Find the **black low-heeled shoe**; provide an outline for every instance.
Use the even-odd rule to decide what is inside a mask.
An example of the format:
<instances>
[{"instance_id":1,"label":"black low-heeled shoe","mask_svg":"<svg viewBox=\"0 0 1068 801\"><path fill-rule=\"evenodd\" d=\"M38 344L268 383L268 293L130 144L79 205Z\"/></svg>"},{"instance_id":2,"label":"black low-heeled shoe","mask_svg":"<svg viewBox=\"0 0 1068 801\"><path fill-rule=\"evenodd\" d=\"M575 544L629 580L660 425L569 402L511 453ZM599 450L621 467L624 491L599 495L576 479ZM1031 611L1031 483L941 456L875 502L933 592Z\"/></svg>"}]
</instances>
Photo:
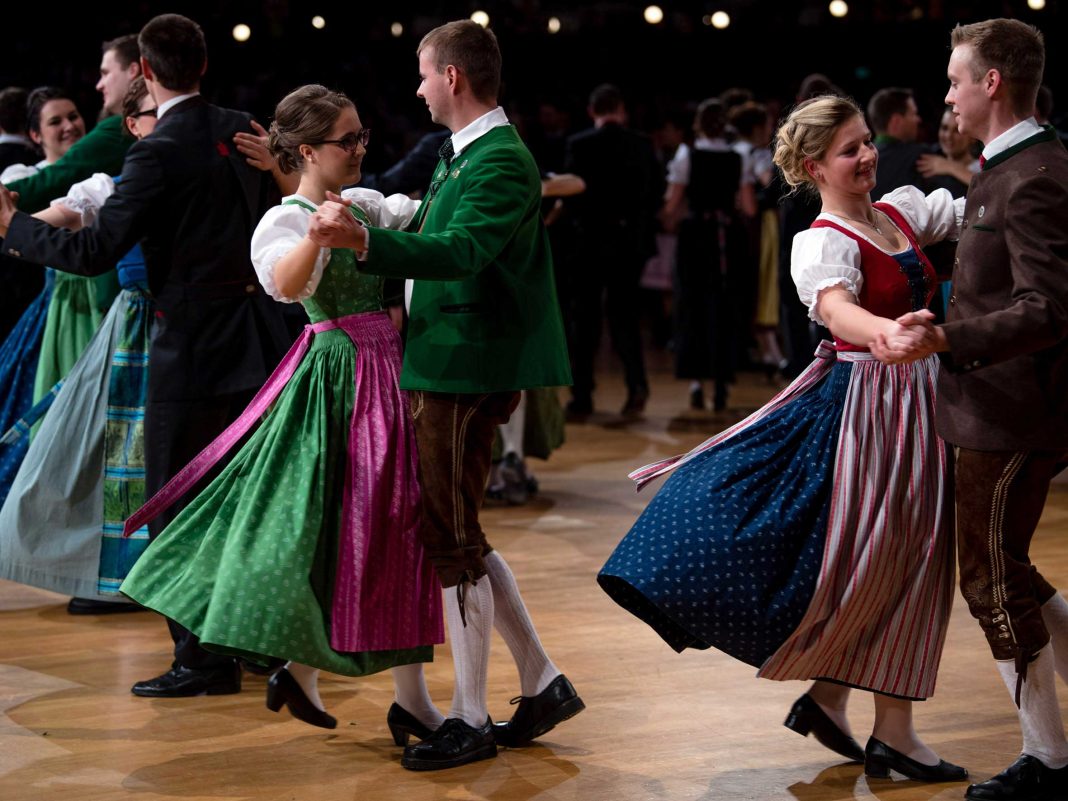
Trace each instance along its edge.
<instances>
[{"instance_id":1,"label":"black low-heeled shoe","mask_svg":"<svg viewBox=\"0 0 1068 801\"><path fill-rule=\"evenodd\" d=\"M403 747L407 745L410 736L414 736L421 740L425 740L433 734L433 730L428 727L412 714L394 701L387 713L387 725L394 741L397 746Z\"/></svg>"},{"instance_id":2,"label":"black low-heeled shoe","mask_svg":"<svg viewBox=\"0 0 1068 801\"><path fill-rule=\"evenodd\" d=\"M787 728L804 736L811 733L820 744L851 761L861 763L865 761L865 752L856 740L842 731L807 692L795 702L784 723Z\"/></svg>"},{"instance_id":3,"label":"black low-heeled shoe","mask_svg":"<svg viewBox=\"0 0 1068 801\"><path fill-rule=\"evenodd\" d=\"M267 683L266 705L271 711L279 712L284 703L293 717L311 725L333 730L337 725L336 718L315 706L306 695L300 685L286 669L282 668L273 675Z\"/></svg>"},{"instance_id":4,"label":"black low-heeled shoe","mask_svg":"<svg viewBox=\"0 0 1068 801\"><path fill-rule=\"evenodd\" d=\"M924 782L947 782L962 781L968 778L968 771L964 768L941 760L935 765L925 765L899 752L873 737L868 740L865 752L865 774L872 778L889 778L891 769L912 780Z\"/></svg>"}]
</instances>

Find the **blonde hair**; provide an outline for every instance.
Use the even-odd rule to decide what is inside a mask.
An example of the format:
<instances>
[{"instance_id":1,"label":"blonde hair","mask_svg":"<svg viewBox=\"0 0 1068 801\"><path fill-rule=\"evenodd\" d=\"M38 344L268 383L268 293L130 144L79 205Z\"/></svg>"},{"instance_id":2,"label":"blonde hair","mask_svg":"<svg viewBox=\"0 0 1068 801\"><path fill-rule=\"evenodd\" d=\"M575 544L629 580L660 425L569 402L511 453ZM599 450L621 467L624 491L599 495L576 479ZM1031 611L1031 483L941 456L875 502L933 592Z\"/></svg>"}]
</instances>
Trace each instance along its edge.
<instances>
[{"instance_id":1,"label":"blonde hair","mask_svg":"<svg viewBox=\"0 0 1068 801\"><path fill-rule=\"evenodd\" d=\"M805 159L821 160L826 154L838 130L843 124L863 115L862 111L852 99L833 95L822 95L798 104L779 127L776 133L773 161L781 169L785 182L795 189L801 188L816 189L813 179L804 166Z\"/></svg>"}]
</instances>

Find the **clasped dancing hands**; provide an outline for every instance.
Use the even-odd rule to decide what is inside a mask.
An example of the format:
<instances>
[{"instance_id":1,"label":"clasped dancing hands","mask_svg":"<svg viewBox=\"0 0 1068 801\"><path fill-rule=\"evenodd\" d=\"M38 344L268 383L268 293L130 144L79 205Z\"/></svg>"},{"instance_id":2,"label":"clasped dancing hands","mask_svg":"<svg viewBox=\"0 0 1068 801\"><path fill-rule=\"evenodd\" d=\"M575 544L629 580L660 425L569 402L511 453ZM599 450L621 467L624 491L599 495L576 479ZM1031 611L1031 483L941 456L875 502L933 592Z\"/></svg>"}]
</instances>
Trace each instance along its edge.
<instances>
[{"instance_id":1,"label":"clasped dancing hands","mask_svg":"<svg viewBox=\"0 0 1068 801\"><path fill-rule=\"evenodd\" d=\"M326 194L327 199L312 216L307 236L320 247L337 248L350 248L360 252L366 251L367 230L359 223L350 210L351 202L328 190Z\"/></svg>"},{"instance_id":2,"label":"clasped dancing hands","mask_svg":"<svg viewBox=\"0 0 1068 801\"><path fill-rule=\"evenodd\" d=\"M877 333L869 347L873 355L884 364L907 364L923 358L930 354L944 349L944 337L938 327L933 324L934 315L925 309L907 313L897 318L887 331Z\"/></svg>"}]
</instances>

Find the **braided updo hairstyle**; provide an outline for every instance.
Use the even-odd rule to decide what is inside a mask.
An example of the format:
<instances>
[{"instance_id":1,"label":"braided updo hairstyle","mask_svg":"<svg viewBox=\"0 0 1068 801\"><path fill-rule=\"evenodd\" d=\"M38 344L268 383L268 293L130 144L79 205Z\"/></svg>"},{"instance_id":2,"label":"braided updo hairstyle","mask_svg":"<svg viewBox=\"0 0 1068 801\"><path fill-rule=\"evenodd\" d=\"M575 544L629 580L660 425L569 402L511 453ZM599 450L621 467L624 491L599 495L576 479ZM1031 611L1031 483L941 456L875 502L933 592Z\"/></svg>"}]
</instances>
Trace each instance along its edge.
<instances>
[{"instance_id":1,"label":"braided updo hairstyle","mask_svg":"<svg viewBox=\"0 0 1068 801\"><path fill-rule=\"evenodd\" d=\"M785 181L794 189L803 188L816 191L815 183L803 164L807 158L818 162L824 157L841 125L863 114L860 108L852 99L835 95L822 95L798 104L780 126L776 134L773 162L781 169Z\"/></svg>"},{"instance_id":2,"label":"braided updo hairstyle","mask_svg":"<svg viewBox=\"0 0 1068 801\"><path fill-rule=\"evenodd\" d=\"M342 93L332 91L321 85L311 84L300 87L284 97L277 105L269 132L267 148L276 159L280 170L286 174L301 170L303 159L300 152L301 145L326 139L343 109L354 105L350 99Z\"/></svg>"}]
</instances>

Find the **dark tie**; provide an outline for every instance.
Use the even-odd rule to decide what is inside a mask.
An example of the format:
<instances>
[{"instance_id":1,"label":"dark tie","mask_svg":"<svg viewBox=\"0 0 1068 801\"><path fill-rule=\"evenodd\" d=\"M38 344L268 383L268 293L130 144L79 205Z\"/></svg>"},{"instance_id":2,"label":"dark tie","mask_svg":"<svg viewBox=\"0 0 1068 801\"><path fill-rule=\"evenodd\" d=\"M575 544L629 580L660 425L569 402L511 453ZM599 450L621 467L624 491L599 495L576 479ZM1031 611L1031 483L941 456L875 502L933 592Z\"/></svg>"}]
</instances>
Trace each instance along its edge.
<instances>
[{"instance_id":1,"label":"dark tie","mask_svg":"<svg viewBox=\"0 0 1068 801\"><path fill-rule=\"evenodd\" d=\"M979 166L981 171L984 167L987 160L986 160L985 156L981 155L980 154L979 161Z\"/></svg>"},{"instance_id":2,"label":"dark tie","mask_svg":"<svg viewBox=\"0 0 1068 801\"><path fill-rule=\"evenodd\" d=\"M454 147L450 136L442 144L438 152L439 157L446 163L447 168L450 164L454 155Z\"/></svg>"}]
</instances>

